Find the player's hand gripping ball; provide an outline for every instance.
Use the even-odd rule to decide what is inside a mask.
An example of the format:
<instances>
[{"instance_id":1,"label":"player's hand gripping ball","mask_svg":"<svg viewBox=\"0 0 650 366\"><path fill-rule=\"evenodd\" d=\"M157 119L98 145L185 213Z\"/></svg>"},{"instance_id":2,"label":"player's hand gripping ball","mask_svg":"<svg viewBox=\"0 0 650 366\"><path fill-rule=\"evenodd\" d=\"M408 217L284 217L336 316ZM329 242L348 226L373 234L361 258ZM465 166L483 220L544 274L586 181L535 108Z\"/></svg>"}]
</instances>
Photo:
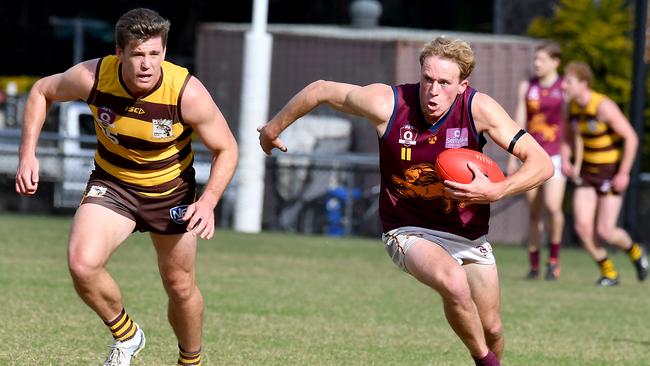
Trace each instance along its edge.
<instances>
[{"instance_id":1,"label":"player's hand gripping ball","mask_svg":"<svg viewBox=\"0 0 650 366\"><path fill-rule=\"evenodd\" d=\"M455 148L453 149L448 149L439 154L436 163L436 167L439 177L443 179L465 184L471 183L474 178L474 174L467 165L471 162L478 166L481 172L487 176L493 182L499 182L504 180L505 176L496 162L488 156L477 151L463 148Z\"/></svg>"}]
</instances>

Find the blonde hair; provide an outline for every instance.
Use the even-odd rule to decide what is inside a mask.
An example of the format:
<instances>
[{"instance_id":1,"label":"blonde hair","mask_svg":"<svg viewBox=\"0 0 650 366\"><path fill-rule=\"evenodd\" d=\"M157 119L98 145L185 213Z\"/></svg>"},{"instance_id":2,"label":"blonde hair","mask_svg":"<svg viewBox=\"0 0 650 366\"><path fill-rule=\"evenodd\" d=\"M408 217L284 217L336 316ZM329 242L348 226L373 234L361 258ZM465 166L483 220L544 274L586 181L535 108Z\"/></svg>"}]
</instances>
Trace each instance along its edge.
<instances>
[{"instance_id":1,"label":"blonde hair","mask_svg":"<svg viewBox=\"0 0 650 366\"><path fill-rule=\"evenodd\" d=\"M460 39L450 39L443 36L440 36L426 44L422 49L419 57L420 65L422 66L428 57L435 56L455 62L458 66L460 71L460 81L467 79L475 67L475 58L472 50L468 43Z\"/></svg>"},{"instance_id":2,"label":"blonde hair","mask_svg":"<svg viewBox=\"0 0 650 366\"><path fill-rule=\"evenodd\" d=\"M580 61L572 61L566 65L564 70L564 74L573 74L578 80L582 81L586 81L588 86L591 86L594 77L591 68L587 63Z\"/></svg>"}]
</instances>

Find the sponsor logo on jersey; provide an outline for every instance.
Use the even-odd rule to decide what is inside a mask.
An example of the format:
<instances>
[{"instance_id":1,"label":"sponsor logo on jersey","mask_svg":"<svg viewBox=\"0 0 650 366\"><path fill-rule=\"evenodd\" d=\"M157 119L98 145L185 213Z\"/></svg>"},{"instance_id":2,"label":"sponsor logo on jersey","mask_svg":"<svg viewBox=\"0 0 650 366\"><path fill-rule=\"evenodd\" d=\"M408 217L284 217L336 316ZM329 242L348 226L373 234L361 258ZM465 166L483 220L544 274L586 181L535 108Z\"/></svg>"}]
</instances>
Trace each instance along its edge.
<instances>
[{"instance_id":1,"label":"sponsor logo on jersey","mask_svg":"<svg viewBox=\"0 0 650 366\"><path fill-rule=\"evenodd\" d=\"M128 106L126 107L125 108L125 112L130 113L139 114L143 114L145 113L144 109L140 107Z\"/></svg>"},{"instance_id":2,"label":"sponsor logo on jersey","mask_svg":"<svg viewBox=\"0 0 650 366\"><path fill-rule=\"evenodd\" d=\"M467 128L450 128L446 130L445 148L458 148L468 146L468 132Z\"/></svg>"},{"instance_id":3,"label":"sponsor logo on jersey","mask_svg":"<svg viewBox=\"0 0 650 366\"><path fill-rule=\"evenodd\" d=\"M97 111L97 117L99 121L98 121L101 125L106 127L107 126L114 127L113 125L115 121L116 117L116 115L114 111L108 107L99 107Z\"/></svg>"},{"instance_id":4,"label":"sponsor logo on jersey","mask_svg":"<svg viewBox=\"0 0 650 366\"><path fill-rule=\"evenodd\" d=\"M418 133L418 131L411 126L407 124L407 125L401 127L400 130L400 137L398 141L401 144L407 147L416 145L416 141Z\"/></svg>"},{"instance_id":5,"label":"sponsor logo on jersey","mask_svg":"<svg viewBox=\"0 0 650 366\"><path fill-rule=\"evenodd\" d=\"M103 197L106 193L107 192L107 188L102 186L91 186L86 195L88 197Z\"/></svg>"},{"instance_id":6,"label":"sponsor logo on jersey","mask_svg":"<svg viewBox=\"0 0 650 366\"><path fill-rule=\"evenodd\" d=\"M180 205L174 207L170 209L170 217L174 222L178 224L182 224L185 222L181 221L187 210L188 205Z\"/></svg>"},{"instance_id":7,"label":"sponsor logo on jersey","mask_svg":"<svg viewBox=\"0 0 650 366\"><path fill-rule=\"evenodd\" d=\"M173 121L169 119L153 119L152 122L153 134L153 138L160 138L158 139L173 137L173 131L172 127Z\"/></svg>"}]
</instances>

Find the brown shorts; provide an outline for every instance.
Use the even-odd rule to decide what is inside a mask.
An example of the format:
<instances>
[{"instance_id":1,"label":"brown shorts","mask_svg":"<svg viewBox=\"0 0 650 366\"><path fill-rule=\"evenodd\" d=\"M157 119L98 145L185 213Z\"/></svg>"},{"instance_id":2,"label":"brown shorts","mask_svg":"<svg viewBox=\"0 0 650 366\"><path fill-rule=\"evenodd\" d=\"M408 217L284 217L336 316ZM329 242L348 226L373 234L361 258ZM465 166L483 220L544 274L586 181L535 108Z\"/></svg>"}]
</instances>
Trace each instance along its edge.
<instances>
[{"instance_id":1,"label":"brown shorts","mask_svg":"<svg viewBox=\"0 0 650 366\"><path fill-rule=\"evenodd\" d=\"M162 196L150 197L132 188L119 183L115 180L100 174L93 173L89 180L83 197L80 204L91 203L98 204L132 220L136 223L135 231L146 231L166 235L186 233L187 223L180 220L185 213L187 206L196 201L196 185L193 179L189 182L183 181L172 193Z\"/></svg>"},{"instance_id":2,"label":"brown shorts","mask_svg":"<svg viewBox=\"0 0 650 366\"><path fill-rule=\"evenodd\" d=\"M611 183L612 179L618 170L618 164L583 164L580 175L580 180L576 187L593 187L596 191L597 195L601 196L604 195L618 195L621 193L614 190Z\"/></svg>"}]
</instances>

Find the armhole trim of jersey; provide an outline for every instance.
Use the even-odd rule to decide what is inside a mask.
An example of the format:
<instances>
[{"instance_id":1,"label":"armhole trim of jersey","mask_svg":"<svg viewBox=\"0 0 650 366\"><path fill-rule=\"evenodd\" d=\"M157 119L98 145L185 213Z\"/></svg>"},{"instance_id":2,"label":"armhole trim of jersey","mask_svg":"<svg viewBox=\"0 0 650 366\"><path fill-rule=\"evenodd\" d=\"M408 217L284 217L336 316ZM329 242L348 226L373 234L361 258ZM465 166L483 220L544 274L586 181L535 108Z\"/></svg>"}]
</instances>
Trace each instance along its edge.
<instances>
[{"instance_id":1,"label":"armhole trim of jersey","mask_svg":"<svg viewBox=\"0 0 650 366\"><path fill-rule=\"evenodd\" d=\"M475 123L472 112L472 105L473 99L477 92L474 88L468 98L468 105L467 109L470 122L470 126L473 134L474 134L474 137L480 140L480 136L475 125Z\"/></svg>"},{"instance_id":2,"label":"armhole trim of jersey","mask_svg":"<svg viewBox=\"0 0 650 366\"><path fill-rule=\"evenodd\" d=\"M103 59L104 61L104 56L98 60L96 67L94 81L93 85L87 100L86 101L87 104L93 104L96 96L97 87L99 82L101 66Z\"/></svg>"},{"instance_id":3,"label":"armhole trim of jersey","mask_svg":"<svg viewBox=\"0 0 650 366\"><path fill-rule=\"evenodd\" d=\"M397 86L392 86L391 88L393 92L393 97L394 103L393 110L385 131L384 130L384 134L380 137L380 140L383 140L385 136L387 136L389 133L393 123L396 117L397 112L399 103L398 102L398 96L399 92Z\"/></svg>"},{"instance_id":4,"label":"armhole trim of jersey","mask_svg":"<svg viewBox=\"0 0 650 366\"><path fill-rule=\"evenodd\" d=\"M186 76L182 86L179 92L179 94L177 100L177 112L179 121L183 124L185 124L184 120L183 120L181 107L182 97L184 93L186 87L191 77L192 77L190 73L188 72Z\"/></svg>"}]
</instances>

